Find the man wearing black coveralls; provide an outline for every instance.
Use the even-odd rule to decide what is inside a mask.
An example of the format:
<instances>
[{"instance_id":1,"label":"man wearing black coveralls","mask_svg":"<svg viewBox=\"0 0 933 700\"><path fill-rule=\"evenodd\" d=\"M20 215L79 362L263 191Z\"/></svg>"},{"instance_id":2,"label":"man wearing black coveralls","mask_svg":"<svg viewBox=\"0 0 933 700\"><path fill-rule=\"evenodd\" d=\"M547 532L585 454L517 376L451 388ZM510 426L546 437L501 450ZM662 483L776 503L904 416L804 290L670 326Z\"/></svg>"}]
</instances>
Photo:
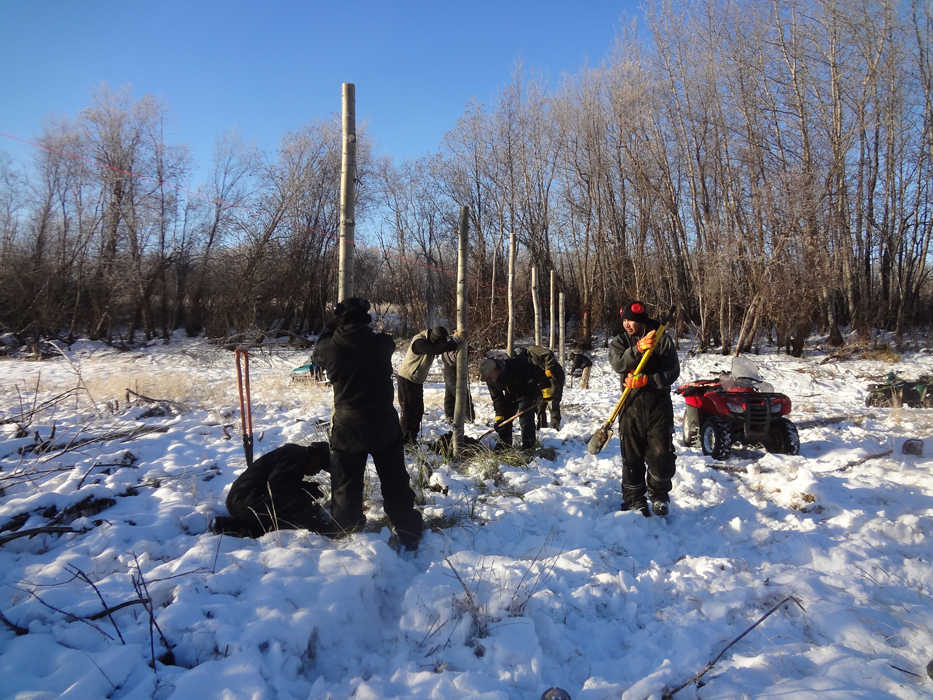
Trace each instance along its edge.
<instances>
[{"instance_id":1,"label":"man wearing black coveralls","mask_svg":"<svg viewBox=\"0 0 933 700\"><path fill-rule=\"evenodd\" d=\"M551 381L543 369L530 362L526 355L502 359L488 358L481 363L479 370L482 378L487 384L496 414L496 425L520 412L525 412L518 418L521 428L521 449L532 449L535 445L535 410L544 399L542 393L550 389ZM507 447L512 447L512 422L496 428L500 444Z\"/></svg>"},{"instance_id":2,"label":"man wearing black coveralls","mask_svg":"<svg viewBox=\"0 0 933 700\"><path fill-rule=\"evenodd\" d=\"M542 399L538 408L538 419L537 428L548 426L547 410L550 406L550 428L559 429L561 421L560 405L565 381L565 372L552 351L545 347L537 345L530 345L513 350L513 356L526 355L529 361L543 370L549 381L550 386L542 390Z\"/></svg>"},{"instance_id":3,"label":"man wearing black coveralls","mask_svg":"<svg viewBox=\"0 0 933 700\"><path fill-rule=\"evenodd\" d=\"M396 346L388 334L374 332L370 326L369 301L352 296L337 304L334 319L315 347L314 358L326 371L334 391L334 406L331 429L331 514L336 522L335 535L359 531L366 525L363 511L363 479L367 454L371 454L379 478L385 509L400 543L408 549L416 549L424 526L422 516L414 507L414 497L404 463L402 436L398 415L394 407L391 357Z\"/></svg>"},{"instance_id":4,"label":"man wearing black coveralls","mask_svg":"<svg viewBox=\"0 0 933 700\"><path fill-rule=\"evenodd\" d=\"M654 337L660 323L648 316L643 302L634 301L620 308L623 331L611 340L609 346L609 362L613 369L621 375L623 388L630 386L631 390L619 418L619 430L622 453L622 510L637 510L645 516L649 516L648 501L655 515L666 515L669 511L669 494L675 469L675 456L672 439L673 425L673 411L670 393L672 384L680 374L679 361L673 341L666 333L659 338ZM638 378L633 373L643 355L650 347L655 347Z\"/></svg>"}]
</instances>

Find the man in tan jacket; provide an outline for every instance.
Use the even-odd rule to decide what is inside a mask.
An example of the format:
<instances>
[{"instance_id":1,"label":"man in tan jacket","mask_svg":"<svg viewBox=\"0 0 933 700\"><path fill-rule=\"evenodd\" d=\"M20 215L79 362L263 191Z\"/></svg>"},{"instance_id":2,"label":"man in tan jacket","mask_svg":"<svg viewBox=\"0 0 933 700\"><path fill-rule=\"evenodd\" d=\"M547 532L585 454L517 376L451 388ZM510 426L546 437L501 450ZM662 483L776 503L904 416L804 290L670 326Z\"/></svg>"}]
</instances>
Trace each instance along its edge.
<instances>
[{"instance_id":1,"label":"man in tan jacket","mask_svg":"<svg viewBox=\"0 0 933 700\"><path fill-rule=\"evenodd\" d=\"M457 348L459 342L454 338L449 337L448 331L443 325L419 332L415 335L399 368L397 377L400 423L403 435L403 439L406 444L416 444L424 412L423 385L427 377L434 359L439 355Z\"/></svg>"}]
</instances>

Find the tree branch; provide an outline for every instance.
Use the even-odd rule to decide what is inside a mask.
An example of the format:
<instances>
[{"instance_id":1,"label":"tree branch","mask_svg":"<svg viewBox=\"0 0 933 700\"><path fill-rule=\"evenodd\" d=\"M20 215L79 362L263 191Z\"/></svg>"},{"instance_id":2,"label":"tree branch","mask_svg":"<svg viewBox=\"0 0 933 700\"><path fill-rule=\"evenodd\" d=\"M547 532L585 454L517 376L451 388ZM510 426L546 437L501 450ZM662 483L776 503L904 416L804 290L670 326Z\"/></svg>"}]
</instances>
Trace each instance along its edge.
<instances>
[{"instance_id":1,"label":"tree branch","mask_svg":"<svg viewBox=\"0 0 933 700\"><path fill-rule=\"evenodd\" d=\"M697 681L713 667L725 653L729 649L734 645L788 601L792 601L805 611L805 609L797 598L793 596L787 596L773 607L766 613L734 639L725 646L703 669L688 680L680 685L670 690L665 689L662 694L662 700L670 700L674 694L678 692L688 685Z\"/></svg>"}]
</instances>

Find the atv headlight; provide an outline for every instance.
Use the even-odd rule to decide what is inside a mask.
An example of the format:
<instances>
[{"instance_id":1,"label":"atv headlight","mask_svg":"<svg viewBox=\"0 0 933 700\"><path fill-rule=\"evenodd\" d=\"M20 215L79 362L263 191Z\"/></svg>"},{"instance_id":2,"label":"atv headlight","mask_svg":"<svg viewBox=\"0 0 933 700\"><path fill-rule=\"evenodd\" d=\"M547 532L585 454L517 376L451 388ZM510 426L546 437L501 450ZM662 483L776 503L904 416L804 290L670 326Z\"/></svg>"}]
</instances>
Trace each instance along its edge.
<instances>
[{"instance_id":1,"label":"atv headlight","mask_svg":"<svg viewBox=\"0 0 933 700\"><path fill-rule=\"evenodd\" d=\"M782 412L782 403L779 401L775 401L770 403L770 409L771 413L778 414Z\"/></svg>"},{"instance_id":2,"label":"atv headlight","mask_svg":"<svg viewBox=\"0 0 933 700\"><path fill-rule=\"evenodd\" d=\"M727 401L726 404L729 410L734 413L744 413L746 408L744 402L731 401Z\"/></svg>"}]
</instances>

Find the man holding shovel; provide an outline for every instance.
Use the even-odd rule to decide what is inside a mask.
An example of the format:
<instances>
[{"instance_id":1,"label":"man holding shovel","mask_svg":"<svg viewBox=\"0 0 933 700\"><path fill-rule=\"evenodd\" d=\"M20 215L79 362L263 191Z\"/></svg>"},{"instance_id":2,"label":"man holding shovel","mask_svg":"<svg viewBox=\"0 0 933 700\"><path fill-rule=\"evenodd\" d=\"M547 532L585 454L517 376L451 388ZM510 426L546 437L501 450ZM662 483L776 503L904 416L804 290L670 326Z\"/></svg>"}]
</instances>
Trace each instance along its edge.
<instances>
[{"instance_id":1,"label":"man holding shovel","mask_svg":"<svg viewBox=\"0 0 933 700\"><path fill-rule=\"evenodd\" d=\"M673 410L670 391L680 372L679 361L673 341L666 333L656 338L659 322L649 317L643 301L633 301L620 308L623 331L609 342L609 361L612 368L621 375L623 389L630 388L630 393L619 417L619 429L623 468L622 477L622 511L639 511L645 517L650 516L649 501L654 515L665 516L669 511L669 494L675 469L675 456L672 439L673 427ZM650 353L640 372L634 372L645 353Z\"/></svg>"},{"instance_id":2,"label":"man holding shovel","mask_svg":"<svg viewBox=\"0 0 933 700\"><path fill-rule=\"evenodd\" d=\"M500 446L512 447L513 418L517 418L521 428L521 449L526 450L533 449L536 441L535 414L544 398L543 394L549 393L551 382L543 369L530 362L525 355L503 359L487 358L479 366L480 376L487 384L496 414L495 426Z\"/></svg>"}]
</instances>

